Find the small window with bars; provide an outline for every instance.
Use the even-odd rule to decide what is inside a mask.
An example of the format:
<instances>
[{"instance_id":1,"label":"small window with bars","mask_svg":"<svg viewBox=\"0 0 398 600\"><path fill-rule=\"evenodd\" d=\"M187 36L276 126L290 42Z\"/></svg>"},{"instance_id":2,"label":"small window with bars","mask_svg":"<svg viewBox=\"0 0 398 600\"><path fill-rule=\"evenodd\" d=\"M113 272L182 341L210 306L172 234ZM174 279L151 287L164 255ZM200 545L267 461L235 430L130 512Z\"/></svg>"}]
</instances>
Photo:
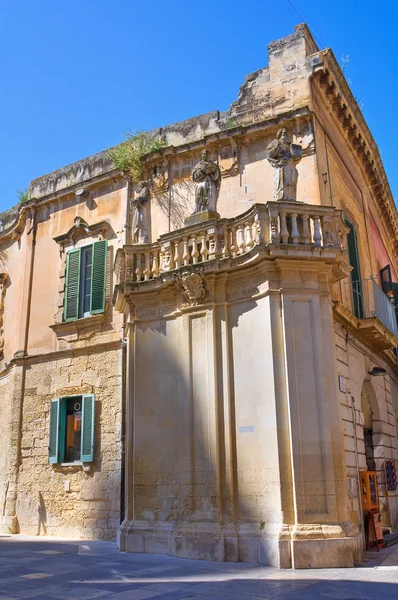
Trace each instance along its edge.
<instances>
[{"instance_id":1,"label":"small window with bars","mask_svg":"<svg viewBox=\"0 0 398 600\"><path fill-rule=\"evenodd\" d=\"M67 463L94 462L94 435L95 401L93 393L80 396L75 396L52 399L50 407L50 413L48 455L49 464Z\"/></svg>"}]
</instances>

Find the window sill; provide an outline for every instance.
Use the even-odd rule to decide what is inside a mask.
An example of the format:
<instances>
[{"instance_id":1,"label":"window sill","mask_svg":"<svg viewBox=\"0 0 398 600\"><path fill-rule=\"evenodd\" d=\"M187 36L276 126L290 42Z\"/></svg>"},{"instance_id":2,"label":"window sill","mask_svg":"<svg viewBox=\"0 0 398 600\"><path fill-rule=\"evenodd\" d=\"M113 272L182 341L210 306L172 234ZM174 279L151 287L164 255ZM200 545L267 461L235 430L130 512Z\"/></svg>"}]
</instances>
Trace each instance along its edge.
<instances>
[{"instance_id":1,"label":"window sill","mask_svg":"<svg viewBox=\"0 0 398 600\"><path fill-rule=\"evenodd\" d=\"M49 326L56 334L64 334L67 332L77 332L82 329L100 325L104 322L105 318L105 312L102 313L70 321L59 323L54 324Z\"/></svg>"},{"instance_id":2,"label":"window sill","mask_svg":"<svg viewBox=\"0 0 398 600\"><path fill-rule=\"evenodd\" d=\"M92 467L93 463L91 462L87 462L75 461L77 462L56 463L52 463L52 465L55 469L65 471L73 471L82 470L86 472L90 471Z\"/></svg>"}]
</instances>

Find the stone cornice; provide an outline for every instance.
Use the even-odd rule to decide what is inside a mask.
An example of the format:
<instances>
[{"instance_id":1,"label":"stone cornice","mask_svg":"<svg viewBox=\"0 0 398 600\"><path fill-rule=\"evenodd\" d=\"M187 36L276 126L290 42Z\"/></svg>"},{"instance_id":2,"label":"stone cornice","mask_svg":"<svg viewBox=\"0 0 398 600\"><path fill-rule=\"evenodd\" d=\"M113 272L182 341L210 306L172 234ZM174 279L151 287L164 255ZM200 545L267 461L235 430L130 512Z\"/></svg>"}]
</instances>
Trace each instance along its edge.
<instances>
[{"instance_id":1,"label":"stone cornice","mask_svg":"<svg viewBox=\"0 0 398 600\"><path fill-rule=\"evenodd\" d=\"M21 206L18 211L16 218L12 224L5 230L0 233L0 243L3 244L9 241L19 240L25 228L26 222L28 218L32 211L33 210L24 206Z\"/></svg>"},{"instance_id":2,"label":"stone cornice","mask_svg":"<svg viewBox=\"0 0 398 600\"><path fill-rule=\"evenodd\" d=\"M21 356L20 357L11 359L7 366L0 374L0 379L8 375L15 366L21 366L24 364L35 364L48 361L52 361L64 359L64 358L80 356L87 354L97 354L106 351L121 349L123 343L121 339L117 339L117 340L98 342L94 345L90 345L79 347L57 350L44 353Z\"/></svg>"},{"instance_id":3,"label":"stone cornice","mask_svg":"<svg viewBox=\"0 0 398 600\"><path fill-rule=\"evenodd\" d=\"M162 159L193 153L197 153L204 148L215 147L229 140L233 141L238 145L239 141L246 142L250 139L254 139L263 135L265 131L277 129L283 124L286 125L292 120L296 121L301 118L309 118L312 112L309 106L305 105L293 110L281 113L265 119L255 120L249 123L245 123L243 119L240 124L238 118L235 126L205 135L200 139L176 146L170 145L146 156L143 161L145 165L150 165Z\"/></svg>"},{"instance_id":4,"label":"stone cornice","mask_svg":"<svg viewBox=\"0 0 398 600\"><path fill-rule=\"evenodd\" d=\"M52 204L61 200L67 199L83 188L88 191L100 184L108 182L110 180L120 179L124 178L116 168L110 172L108 172L84 182L84 186L81 181L80 183L60 190L54 193L43 196L39 198L31 198L30 200L20 204L16 207L17 215L13 223L5 230L0 233L0 244L10 240L18 240L24 231L27 219L40 207Z\"/></svg>"},{"instance_id":5,"label":"stone cornice","mask_svg":"<svg viewBox=\"0 0 398 600\"><path fill-rule=\"evenodd\" d=\"M323 60L314 70L313 81L318 83L327 103L331 108L340 124L342 130L347 139L363 170L365 177L369 183L369 189L375 200L375 204L381 219L392 242L394 258L398 262L398 214L378 148L354 97L340 69L332 51L328 49L319 53Z\"/></svg>"}]
</instances>

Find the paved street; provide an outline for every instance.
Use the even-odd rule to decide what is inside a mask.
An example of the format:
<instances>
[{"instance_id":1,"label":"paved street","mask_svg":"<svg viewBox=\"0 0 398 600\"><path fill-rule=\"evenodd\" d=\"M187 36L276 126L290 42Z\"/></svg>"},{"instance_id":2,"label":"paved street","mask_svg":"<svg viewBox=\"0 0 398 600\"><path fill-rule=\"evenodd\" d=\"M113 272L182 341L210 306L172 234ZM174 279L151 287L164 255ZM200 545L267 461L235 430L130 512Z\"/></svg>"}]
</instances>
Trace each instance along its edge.
<instances>
[{"instance_id":1,"label":"paved street","mask_svg":"<svg viewBox=\"0 0 398 600\"><path fill-rule=\"evenodd\" d=\"M0 536L0 600L30 598L36 600L88 600L92 599L109 600L183 600L187 599L236 600L269 599L298 600L398 600L398 545L378 553L368 554L366 563L362 567L353 569L308 570L304 571L281 570L256 565L223 563L211 563L202 561L182 560L156 555L135 555L118 554L115 544L106 542L72 541L22 536Z\"/></svg>"}]
</instances>

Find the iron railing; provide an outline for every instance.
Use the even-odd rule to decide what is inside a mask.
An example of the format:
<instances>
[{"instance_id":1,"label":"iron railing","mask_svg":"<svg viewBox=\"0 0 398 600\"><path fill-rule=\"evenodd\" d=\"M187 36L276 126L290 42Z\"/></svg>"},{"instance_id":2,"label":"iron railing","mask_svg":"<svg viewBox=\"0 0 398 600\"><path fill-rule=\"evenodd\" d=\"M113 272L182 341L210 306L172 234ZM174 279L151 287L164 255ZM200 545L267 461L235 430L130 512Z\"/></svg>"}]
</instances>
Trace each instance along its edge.
<instances>
[{"instance_id":1,"label":"iron railing","mask_svg":"<svg viewBox=\"0 0 398 600\"><path fill-rule=\"evenodd\" d=\"M389 330L393 334L398 338L398 327L395 306L383 291L378 285L374 277L369 278L369 279L351 282L347 282L351 289L351 294L352 310L355 316L360 320L375 317L379 319Z\"/></svg>"}]
</instances>

